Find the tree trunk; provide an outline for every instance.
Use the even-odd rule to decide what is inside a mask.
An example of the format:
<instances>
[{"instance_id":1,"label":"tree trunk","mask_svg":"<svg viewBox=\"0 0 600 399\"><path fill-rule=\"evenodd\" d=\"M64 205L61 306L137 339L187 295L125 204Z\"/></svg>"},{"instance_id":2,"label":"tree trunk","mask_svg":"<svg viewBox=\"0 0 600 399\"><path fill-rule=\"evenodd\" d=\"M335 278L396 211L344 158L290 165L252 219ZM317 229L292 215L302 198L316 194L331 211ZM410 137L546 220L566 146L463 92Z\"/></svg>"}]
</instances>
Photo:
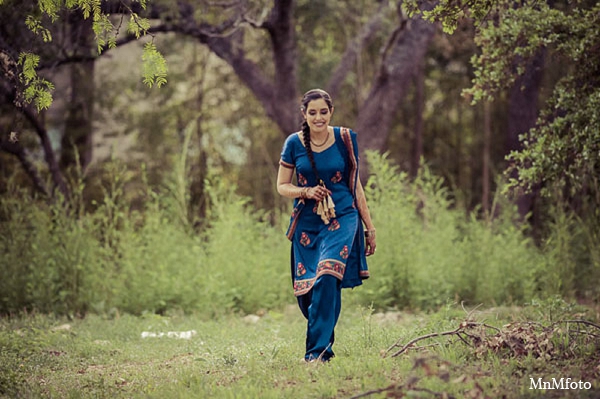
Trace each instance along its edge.
<instances>
[{"instance_id":1,"label":"tree trunk","mask_svg":"<svg viewBox=\"0 0 600 399\"><path fill-rule=\"evenodd\" d=\"M196 126L196 138L198 150L198 157L192 167L192 171L190 193L190 202L189 206L190 220L194 223L194 227L198 229L203 227L206 216L208 203L205 190L205 183L208 173L207 153L203 145L204 131L202 126L203 118L203 111L205 95L205 88L206 74L208 66L209 55L202 55L200 60L197 59L198 56L196 47L193 54L195 62L191 64L193 68L200 67L201 71L198 83L198 90L195 103L195 110L197 111Z\"/></svg>"},{"instance_id":2,"label":"tree trunk","mask_svg":"<svg viewBox=\"0 0 600 399\"><path fill-rule=\"evenodd\" d=\"M365 150L371 149L380 151L384 150L391 126L397 110L406 93L408 85L425 56L429 44L436 30L436 26L423 20L419 16L414 19L400 21L400 25L389 40L383 54L380 71L366 100L360 109L356 124L361 159L365 159L364 154Z\"/></svg>"},{"instance_id":3,"label":"tree trunk","mask_svg":"<svg viewBox=\"0 0 600 399\"><path fill-rule=\"evenodd\" d=\"M514 150L521 150L521 145L519 139L519 135L525 133L535 126L539 110L538 100L541 82L543 75L543 68L545 55L545 51L540 50L533 57L527 65L524 74L517 78L509 93L508 129L506 139L506 145L507 153ZM521 220L525 220L528 213L533 210L534 201L537 194L534 192L529 193L520 193L515 200Z\"/></svg>"},{"instance_id":4,"label":"tree trunk","mask_svg":"<svg viewBox=\"0 0 600 399\"><path fill-rule=\"evenodd\" d=\"M94 37L91 18L84 19L82 14L78 12L72 14L69 22L70 38L75 54L88 60L70 64L71 84L71 98L68 104L68 109L65 124L65 128L61 142L61 148L60 166L64 171L76 165L77 159L82 170L86 168L92 159L92 129L94 94L94 61L90 60L94 46Z\"/></svg>"},{"instance_id":5,"label":"tree trunk","mask_svg":"<svg viewBox=\"0 0 600 399\"><path fill-rule=\"evenodd\" d=\"M207 46L216 55L228 63L239 78L252 92L261 104L267 115L274 121L285 136L298 130L300 120L297 75L297 47L294 24L295 0L274 0L267 19L262 23L246 20L243 11L218 26L194 20L194 6L186 2L178 2L179 18L151 28L149 33L176 32L193 37ZM409 20L401 16L400 1L397 8L400 15L399 26L390 37L382 53L379 72L365 101L359 108L355 128L359 133L359 145L362 155L366 149L383 150L400 101L405 97L407 85L424 58L430 41L436 30L436 26L417 17ZM385 7L381 6L365 25L355 40L350 42L341 62L332 75L328 84L337 92L358 52L368 43L381 24L381 20ZM241 22L267 31L271 40L274 74L264 71L258 64L247 57L244 47L244 29L240 27ZM118 40L119 45L132 41L133 37ZM76 120L74 109L72 120ZM433 4L424 6L430 8Z\"/></svg>"},{"instance_id":6,"label":"tree trunk","mask_svg":"<svg viewBox=\"0 0 600 399\"><path fill-rule=\"evenodd\" d=\"M419 169L421 159L423 155L423 127L424 121L423 117L425 98L425 76L424 65L422 62L417 69L415 76L415 100L416 104L415 121L412 140L411 161L410 173L413 178L417 176Z\"/></svg>"},{"instance_id":7,"label":"tree trunk","mask_svg":"<svg viewBox=\"0 0 600 399\"><path fill-rule=\"evenodd\" d=\"M489 216L490 209L490 170L491 148L491 106L489 101L485 101L483 110L484 116L483 146L482 173L482 209L485 217Z\"/></svg>"}]
</instances>

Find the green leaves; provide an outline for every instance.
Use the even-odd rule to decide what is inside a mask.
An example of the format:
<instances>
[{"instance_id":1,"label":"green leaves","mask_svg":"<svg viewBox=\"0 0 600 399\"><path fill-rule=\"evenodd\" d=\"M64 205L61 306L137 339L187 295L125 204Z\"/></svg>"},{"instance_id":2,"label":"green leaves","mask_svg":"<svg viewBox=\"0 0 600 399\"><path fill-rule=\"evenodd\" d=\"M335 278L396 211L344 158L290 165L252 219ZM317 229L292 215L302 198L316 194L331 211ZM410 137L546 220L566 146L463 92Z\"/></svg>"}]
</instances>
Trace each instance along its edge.
<instances>
[{"instance_id":1,"label":"green leaves","mask_svg":"<svg viewBox=\"0 0 600 399\"><path fill-rule=\"evenodd\" d=\"M130 17L127 32L134 35L139 39L140 35L145 35L150 27L150 23L148 19L140 18L137 14L133 13Z\"/></svg>"},{"instance_id":2,"label":"green leaves","mask_svg":"<svg viewBox=\"0 0 600 399\"><path fill-rule=\"evenodd\" d=\"M59 18L58 13L62 5L62 1L58 0L39 0L38 5L41 12L47 15L51 18L52 22L54 22Z\"/></svg>"},{"instance_id":3,"label":"green leaves","mask_svg":"<svg viewBox=\"0 0 600 399\"><path fill-rule=\"evenodd\" d=\"M116 37L115 28L109 18L107 14L100 14L97 16L95 16L93 23L92 28L95 34L95 38L97 43L97 50L100 55L107 46L110 49L116 47Z\"/></svg>"},{"instance_id":4,"label":"green leaves","mask_svg":"<svg viewBox=\"0 0 600 399\"><path fill-rule=\"evenodd\" d=\"M159 53L155 46L151 41L145 45L142 57L143 65L143 82L150 87L152 87L156 84L159 88L167 82L166 75L167 77L167 66L166 61L160 52Z\"/></svg>"},{"instance_id":5,"label":"green leaves","mask_svg":"<svg viewBox=\"0 0 600 399\"><path fill-rule=\"evenodd\" d=\"M516 78L525 73L528 60L544 48L550 55L549 62L560 62L568 66L566 75L551 89L552 93L539 118L536 127L522 137L522 150L511 153L507 158L511 165L506 174L519 176L510 180L510 188L529 188L542 182L547 190L555 189L549 187L568 187L572 196L584 185L597 186L597 176L600 169L600 53L597 48L600 41L600 4L588 2L570 2L568 6L561 2L543 2L528 0L516 3L503 0L440 0L432 10L423 10L417 0L407 0L404 5L409 14L422 14L428 21L440 21L445 32L452 33L461 18L469 17L477 28L475 41L481 51L471 59L474 70L474 77L471 87L463 91L463 95L471 99L474 104L482 100L491 100L516 83Z\"/></svg>"},{"instance_id":6,"label":"green leaves","mask_svg":"<svg viewBox=\"0 0 600 399\"><path fill-rule=\"evenodd\" d=\"M18 63L22 68L22 72L20 76L20 81L24 84L25 88L23 95L24 102L27 104L33 102L38 110L47 109L52 103L52 96L51 91L54 90L54 85L50 82L38 76L36 70L40 57L34 54L25 52L20 54Z\"/></svg>"},{"instance_id":7,"label":"green leaves","mask_svg":"<svg viewBox=\"0 0 600 399\"><path fill-rule=\"evenodd\" d=\"M108 14L103 13L101 7L101 0L38 0L37 9L33 9L25 21L26 26L34 33L42 38L43 42L47 43L52 41L52 33L44 24L44 17L50 18L51 23L55 23L64 14L60 13L65 9L71 12L81 12L85 19L92 18L92 29L94 33L97 46L98 55L107 49L111 49L117 47L117 37L120 27L115 25ZM52 83L39 77L36 72L40 59L37 55L27 52L20 55L19 64L23 69L21 76L21 82L25 88L20 89L24 104L35 103L38 110L49 108L52 102L51 91L55 88ZM166 83L167 69L166 61L153 42L145 44L142 60L143 82L150 87L156 85L160 87ZM127 6L124 8L129 11L129 20L127 24L127 33L133 36L137 39L148 34L150 27L150 21L146 18L141 17ZM148 0L133 0L141 5L142 9L146 9ZM4 4L4 0L0 0L0 6Z\"/></svg>"},{"instance_id":8,"label":"green leaves","mask_svg":"<svg viewBox=\"0 0 600 399\"><path fill-rule=\"evenodd\" d=\"M33 16L29 15L26 19L25 23L28 28L34 33L42 36L44 42L48 42L52 41L52 36L50 31L42 25L41 21Z\"/></svg>"}]
</instances>

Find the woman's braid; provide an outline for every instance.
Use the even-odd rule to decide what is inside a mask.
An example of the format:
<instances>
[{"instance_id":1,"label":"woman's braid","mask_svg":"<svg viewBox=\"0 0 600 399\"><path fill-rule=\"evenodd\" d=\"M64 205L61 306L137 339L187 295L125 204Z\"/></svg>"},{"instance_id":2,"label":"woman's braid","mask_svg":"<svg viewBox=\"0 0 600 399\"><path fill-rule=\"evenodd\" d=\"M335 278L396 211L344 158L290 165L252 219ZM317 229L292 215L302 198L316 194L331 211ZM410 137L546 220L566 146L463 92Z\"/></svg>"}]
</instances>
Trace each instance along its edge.
<instances>
[{"instance_id":1,"label":"woman's braid","mask_svg":"<svg viewBox=\"0 0 600 399\"><path fill-rule=\"evenodd\" d=\"M310 128L306 120L302 122L302 127L303 137L304 143L311 166L316 176L317 184L319 183L320 179L319 175L317 170L313 152L311 146Z\"/></svg>"}]
</instances>

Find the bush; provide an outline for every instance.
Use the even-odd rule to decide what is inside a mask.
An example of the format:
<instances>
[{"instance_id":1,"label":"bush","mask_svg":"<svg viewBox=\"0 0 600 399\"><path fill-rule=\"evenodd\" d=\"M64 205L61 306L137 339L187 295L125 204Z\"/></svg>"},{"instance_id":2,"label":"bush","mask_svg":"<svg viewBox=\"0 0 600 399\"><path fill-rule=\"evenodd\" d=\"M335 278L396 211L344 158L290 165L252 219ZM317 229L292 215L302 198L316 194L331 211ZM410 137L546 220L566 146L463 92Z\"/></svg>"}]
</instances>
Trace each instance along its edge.
<instances>
[{"instance_id":1,"label":"bush","mask_svg":"<svg viewBox=\"0 0 600 399\"><path fill-rule=\"evenodd\" d=\"M366 188L370 207L378 229L378 252L369 261L372 278L357 296L362 304L372 303L378 306L418 309L429 309L436 308L449 301L464 301L471 303L500 304L520 303L540 294L540 283L533 278L543 273L552 261L541 252L513 221L514 214L508 205L504 207L502 215L491 221L479 220L471 213L455 208L448 190L444 187L442 179L431 174L427 167L423 167L418 177L412 182L383 156L369 152L369 165L373 174Z\"/></svg>"},{"instance_id":2,"label":"bush","mask_svg":"<svg viewBox=\"0 0 600 399\"><path fill-rule=\"evenodd\" d=\"M194 232L181 216L172 189L156 195L146 186L146 204L142 211L131 210L124 194L127 173L124 168L113 167L103 198L94 211L77 215L71 210L78 207L57 202L49 204L13 187L0 201L1 216L0 249L5 254L0 261L1 281L0 313L13 313L25 310L77 315L92 311L102 313L121 311L137 314L148 312L162 313L173 308L212 316L234 311L248 312L280 306L293 299L289 277L289 244L280 228L276 228L263 221L265 215L251 210L244 199L235 194L235 189L214 178L208 189L212 204L206 231L199 235Z\"/></svg>"},{"instance_id":3,"label":"bush","mask_svg":"<svg viewBox=\"0 0 600 399\"><path fill-rule=\"evenodd\" d=\"M174 309L212 317L232 312L249 313L283 306L294 301L289 276L290 244L284 234L287 216L253 210L248 199L237 196L235 186L215 176L208 179L206 187L210 205L203 231L198 235L186 214L189 200L183 178L170 178L161 192L151 190L147 184L143 185L141 206L134 210L126 189L131 174L119 163L106 164L105 192L93 210L84 211L78 194L68 205L59 200L49 203L11 185L0 200L0 313L5 314L30 310L60 314L110 313L118 311L139 314L146 312L164 313ZM598 226L557 211L549 224L545 241L539 248L514 221L510 205L504 204L500 216L490 221L477 219L474 212L457 209L442 181L425 167L413 182L384 156L369 153L372 176L366 188L370 208L378 230L378 252L368 260L372 277L349 298L354 302L379 308L435 309L448 302L463 301L472 304L518 304L558 294L565 297L597 295L600 284Z\"/></svg>"}]
</instances>

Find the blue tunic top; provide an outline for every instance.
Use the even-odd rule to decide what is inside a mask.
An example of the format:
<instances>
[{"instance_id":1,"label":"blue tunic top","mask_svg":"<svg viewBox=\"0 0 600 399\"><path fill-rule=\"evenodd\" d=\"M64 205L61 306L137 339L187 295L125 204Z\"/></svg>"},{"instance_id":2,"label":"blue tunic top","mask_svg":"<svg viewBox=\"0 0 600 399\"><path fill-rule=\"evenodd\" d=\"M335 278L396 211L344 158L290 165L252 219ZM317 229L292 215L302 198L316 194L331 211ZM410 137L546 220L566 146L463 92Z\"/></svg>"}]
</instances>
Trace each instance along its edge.
<instances>
[{"instance_id":1,"label":"blue tunic top","mask_svg":"<svg viewBox=\"0 0 600 399\"><path fill-rule=\"evenodd\" d=\"M363 226L355 202L355 190L358 173L358 158L355 133L349 130L334 127L335 143L321 152L313 152L315 163L320 177L330 191L335 207L336 217L326 225L317 213L317 201L309 199L296 199L294 210L291 217L288 237L292 242L292 251L291 268L294 292L297 297L310 291L319 276L325 274L333 275L342 281L342 287L352 287L362 284L362 280L369 277L364 250ZM282 150L280 164L285 167L295 168L298 185L302 187L315 187L318 183L305 148L298 134L292 134L287 139Z\"/></svg>"}]
</instances>

